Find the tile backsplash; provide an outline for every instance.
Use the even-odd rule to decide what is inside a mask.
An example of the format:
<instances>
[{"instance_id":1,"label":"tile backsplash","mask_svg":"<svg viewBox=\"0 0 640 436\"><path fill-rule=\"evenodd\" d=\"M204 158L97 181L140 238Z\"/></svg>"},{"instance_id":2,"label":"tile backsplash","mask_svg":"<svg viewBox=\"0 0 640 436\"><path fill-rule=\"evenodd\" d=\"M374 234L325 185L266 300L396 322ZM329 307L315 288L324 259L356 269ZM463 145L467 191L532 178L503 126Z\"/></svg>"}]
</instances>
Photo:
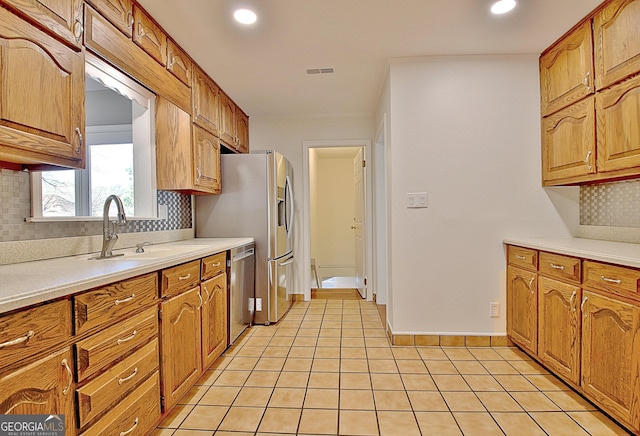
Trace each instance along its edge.
<instances>
[{"instance_id":1,"label":"tile backsplash","mask_svg":"<svg viewBox=\"0 0 640 436\"><path fill-rule=\"evenodd\" d=\"M28 172L0 169L0 242L18 241L98 235L102 235L102 222L26 222L25 218L30 217L30 178ZM156 220L130 220L125 227L119 228L119 233L142 232L188 229L193 228L191 196L168 191L157 191L158 205L167 205L169 218Z\"/></svg>"},{"instance_id":2,"label":"tile backsplash","mask_svg":"<svg viewBox=\"0 0 640 436\"><path fill-rule=\"evenodd\" d=\"M580 224L584 226L622 227L629 228L640 228L640 178L626 181L614 182L584 186L580 187Z\"/></svg>"}]
</instances>

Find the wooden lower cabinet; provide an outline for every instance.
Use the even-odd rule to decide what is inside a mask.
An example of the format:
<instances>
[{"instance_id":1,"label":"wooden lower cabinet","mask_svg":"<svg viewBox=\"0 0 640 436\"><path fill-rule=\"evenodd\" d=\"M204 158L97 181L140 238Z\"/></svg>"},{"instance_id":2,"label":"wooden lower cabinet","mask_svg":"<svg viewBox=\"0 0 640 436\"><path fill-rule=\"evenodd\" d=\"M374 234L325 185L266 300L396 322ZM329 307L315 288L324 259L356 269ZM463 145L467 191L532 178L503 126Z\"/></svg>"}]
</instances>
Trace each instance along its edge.
<instances>
[{"instance_id":1,"label":"wooden lower cabinet","mask_svg":"<svg viewBox=\"0 0 640 436\"><path fill-rule=\"evenodd\" d=\"M223 273L202 283L201 286L203 298L202 313L202 352L203 368L207 368L223 353L227 345L227 274Z\"/></svg>"},{"instance_id":2,"label":"wooden lower cabinet","mask_svg":"<svg viewBox=\"0 0 640 436\"><path fill-rule=\"evenodd\" d=\"M161 385L163 410L168 411L188 391L202 373L201 344L201 310L203 303L199 285L188 291L166 300L160 304L161 312L160 332L161 336Z\"/></svg>"},{"instance_id":3,"label":"wooden lower cabinet","mask_svg":"<svg viewBox=\"0 0 640 436\"><path fill-rule=\"evenodd\" d=\"M581 288L544 277L540 277L538 284L538 349L537 353L540 359L558 375L577 386L580 381L580 345L581 329L579 307L581 299Z\"/></svg>"},{"instance_id":4,"label":"wooden lower cabinet","mask_svg":"<svg viewBox=\"0 0 640 436\"><path fill-rule=\"evenodd\" d=\"M84 436L119 435L123 436L128 435L144 435L150 433L156 424L160 415L160 401L159 390L160 378L157 371L128 396L114 407L96 424L80 435Z\"/></svg>"},{"instance_id":5,"label":"wooden lower cabinet","mask_svg":"<svg viewBox=\"0 0 640 436\"><path fill-rule=\"evenodd\" d=\"M28 365L14 369L0 376L0 414L54 414L65 415L66 434L75 435L74 400L73 360L70 347L66 347Z\"/></svg>"},{"instance_id":6,"label":"wooden lower cabinet","mask_svg":"<svg viewBox=\"0 0 640 436\"><path fill-rule=\"evenodd\" d=\"M582 388L587 396L611 415L636 430L640 430L640 307L585 290L583 296L582 305Z\"/></svg>"},{"instance_id":7,"label":"wooden lower cabinet","mask_svg":"<svg viewBox=\"0 0 640 436\"><path fill-rule=\"evenodd\" d=\"M533 353L537 353L537 273L528 271L516 267L508 266L507 271L507 335L515 342Z\"/></svg>"}]
</instances>

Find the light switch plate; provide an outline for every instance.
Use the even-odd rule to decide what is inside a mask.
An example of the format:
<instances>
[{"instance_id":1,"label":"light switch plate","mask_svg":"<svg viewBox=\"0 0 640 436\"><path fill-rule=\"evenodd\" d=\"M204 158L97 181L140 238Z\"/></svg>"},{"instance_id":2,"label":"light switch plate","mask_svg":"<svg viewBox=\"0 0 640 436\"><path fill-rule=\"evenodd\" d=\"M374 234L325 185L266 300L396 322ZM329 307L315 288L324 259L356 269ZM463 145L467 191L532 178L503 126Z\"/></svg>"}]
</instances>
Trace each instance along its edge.
<instances>
[{"instance_id":1,"label":"light switch plate","mask_svg":"<svg viewBox=\"0 0 640 436\"><path fill-rule=\"evenodd\" d=\"M426 192L414 192L406 194L406 208L428 208L428 197Z\"/></svg>"}]
</instances>

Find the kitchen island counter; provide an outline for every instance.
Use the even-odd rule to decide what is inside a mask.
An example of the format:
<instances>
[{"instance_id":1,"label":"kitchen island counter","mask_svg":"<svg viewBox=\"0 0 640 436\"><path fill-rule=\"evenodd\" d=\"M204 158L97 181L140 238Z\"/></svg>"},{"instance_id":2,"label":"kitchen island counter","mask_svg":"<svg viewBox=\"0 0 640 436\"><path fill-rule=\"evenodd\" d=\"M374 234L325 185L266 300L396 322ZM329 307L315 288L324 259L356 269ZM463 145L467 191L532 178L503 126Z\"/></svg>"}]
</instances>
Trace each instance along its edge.
<instances>
[{"instance_id":1,"label":"kitchen island counter","mask_svg":"<svg viewBox=\"0 0 640 436\"><path fill-rule=\"evenodd\" d=\"M253 238L195 238L180 241L144 246L145 253L137 253L135 248L114 250L114 254L124 255L107 259L94 259L98 253L87 254L6 265L0 266L0 314L66 296L140 275L156 271L253 242Z\"/></svg>"}]
</instances>

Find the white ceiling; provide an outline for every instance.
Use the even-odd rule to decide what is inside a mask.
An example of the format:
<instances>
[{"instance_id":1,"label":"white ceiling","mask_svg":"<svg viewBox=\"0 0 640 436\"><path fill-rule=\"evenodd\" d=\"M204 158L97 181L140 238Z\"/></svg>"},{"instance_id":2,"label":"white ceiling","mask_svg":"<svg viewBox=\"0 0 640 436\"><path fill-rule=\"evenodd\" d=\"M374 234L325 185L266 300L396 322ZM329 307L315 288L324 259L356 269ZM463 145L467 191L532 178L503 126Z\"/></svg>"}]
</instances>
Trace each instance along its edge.
<instances>
[{"instance_id":1,"label":"white ceiling","mask_svg":"<svg viewBox=\"0 0 640 436\"><path fill-rule=\"evenodd\" d=\"M596 7L602 0L518 0L517 9L504 16L493 16L488 12L492 0L187 0L138 0L142 5L221 87L251 116L288 116L354 114L370 114L374 111L390 59L410 57L487 54L538 54ZM232 20L234 6L251 6L258 13L258 22L250 27L241 26ZM335 74L306 75L307 68L335 67Z\"/></svg>"}]
</instances>

